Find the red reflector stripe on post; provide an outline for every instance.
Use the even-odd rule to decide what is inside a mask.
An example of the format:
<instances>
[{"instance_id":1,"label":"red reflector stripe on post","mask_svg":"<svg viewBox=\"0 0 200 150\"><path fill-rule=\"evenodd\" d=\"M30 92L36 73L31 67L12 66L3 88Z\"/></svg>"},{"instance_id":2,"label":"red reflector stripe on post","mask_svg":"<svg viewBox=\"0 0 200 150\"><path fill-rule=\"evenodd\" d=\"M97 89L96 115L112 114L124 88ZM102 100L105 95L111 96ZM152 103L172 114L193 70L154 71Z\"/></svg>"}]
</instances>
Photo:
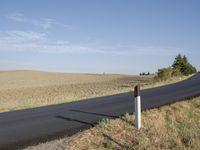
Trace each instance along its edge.
<instances>
[{"instance_id":1,"label":"red reflector stripe on post","mask_svg":"<svg viewBox=\"0 0 200 150\"><path fill-rule=\"evenodd\" d=\"M140 86L138 84L136 87L135 85L134 91L134 95L135 97L140 96Z\"/></svg>"}]
</instances>

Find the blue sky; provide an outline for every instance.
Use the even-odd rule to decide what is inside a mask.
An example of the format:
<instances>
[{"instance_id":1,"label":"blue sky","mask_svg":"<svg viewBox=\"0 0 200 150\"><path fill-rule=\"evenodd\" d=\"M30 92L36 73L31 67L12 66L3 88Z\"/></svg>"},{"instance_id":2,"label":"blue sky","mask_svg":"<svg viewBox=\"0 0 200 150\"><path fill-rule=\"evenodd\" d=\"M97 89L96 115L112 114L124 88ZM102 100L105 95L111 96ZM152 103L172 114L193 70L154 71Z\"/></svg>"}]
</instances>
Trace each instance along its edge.
<instances>
[{"instance_id":1,"label":"blue sky","mask_svg":"<svg viewBox=\"0 0 200 150\"><path fill-rule=\"evenodd\" d=\"M191 63L200 69L200 63L199 59L200 53L200 1L196 0L178 0L156 0L145 0L123 0L55 0L0 0L0 70L22 69L51 71L64 72L97 73L105 72L110 73L137 74L140 72L154 72L159 68L166 67L172 64L175 56L179 53L186 55Z\"/></svg>"}]
</instances>

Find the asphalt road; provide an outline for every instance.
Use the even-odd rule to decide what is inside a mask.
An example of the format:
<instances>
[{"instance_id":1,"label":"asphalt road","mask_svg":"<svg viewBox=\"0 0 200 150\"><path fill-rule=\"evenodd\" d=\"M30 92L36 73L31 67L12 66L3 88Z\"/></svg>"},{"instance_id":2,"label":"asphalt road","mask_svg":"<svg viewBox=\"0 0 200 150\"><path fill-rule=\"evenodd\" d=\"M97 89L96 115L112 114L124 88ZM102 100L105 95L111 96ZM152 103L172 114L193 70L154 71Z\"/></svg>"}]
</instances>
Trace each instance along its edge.
<instances>
[{"instance_id":1,"label":"asphalt road","mask_svg":"<svg viewBox=\"0 0 200 150\"><path fill-rule=\"evenodd\" d=\"M0 150L7 149L14 149L21 148L28 145L52 139L66 135L71 135L79 131L90 127L103 118L107 117L110 118L114 118L126 113L127 112L134 112L134 97L132 92L128 93L120 94L97 98L76 102L55 105L31 109L9 112L4 113L0 113ZM141 100L142 110L143 110L157 107L197 96L200 96L200 72L194 76L187 80L178 83L160 87L158 88L154 88L141 91L141 95L142 101Z\"/></svg>"}]
</instances>

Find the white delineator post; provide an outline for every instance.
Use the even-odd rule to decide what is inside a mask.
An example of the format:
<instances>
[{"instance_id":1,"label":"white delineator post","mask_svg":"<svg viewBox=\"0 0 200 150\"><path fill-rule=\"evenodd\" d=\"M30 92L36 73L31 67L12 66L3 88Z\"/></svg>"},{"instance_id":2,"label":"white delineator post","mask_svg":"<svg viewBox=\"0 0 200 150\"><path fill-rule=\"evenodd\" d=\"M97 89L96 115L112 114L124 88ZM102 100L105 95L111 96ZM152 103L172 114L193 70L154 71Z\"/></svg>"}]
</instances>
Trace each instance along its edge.
<instances>
[{"instance_id":1,"label":"white delineator post","mask_svg":"<svg viewBox=\"0 0 200 150\"><path fill-rule=\"evenodd\" d=\"M135 124L136 128L140 129L141 127L141 103L140 90L140 86L138 85L136 86L135 86L134 90L135 104Z\"/></svg>"}]
</instances>

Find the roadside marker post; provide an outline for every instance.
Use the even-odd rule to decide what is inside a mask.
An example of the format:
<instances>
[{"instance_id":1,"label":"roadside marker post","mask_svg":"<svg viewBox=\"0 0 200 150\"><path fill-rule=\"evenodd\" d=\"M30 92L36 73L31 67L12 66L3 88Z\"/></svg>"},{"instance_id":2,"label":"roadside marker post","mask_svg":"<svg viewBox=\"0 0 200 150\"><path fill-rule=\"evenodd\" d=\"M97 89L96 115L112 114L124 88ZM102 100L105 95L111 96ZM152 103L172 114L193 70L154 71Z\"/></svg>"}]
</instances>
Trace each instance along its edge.
<instances>
[{"instance_id":1,"label":"roadside marker post","mask_svg":"<svg viewBox=\"0 0 200 150\"><path fill-rule=\"evenodd\" d=\"M141 103L140 90L140 86L138 85L136 86L135 86L134 90L134 94L135 100L134 98L135 104L135 123L134 123L136 128L140 129L141 127Z\"/></svg>"}]
</instances>

